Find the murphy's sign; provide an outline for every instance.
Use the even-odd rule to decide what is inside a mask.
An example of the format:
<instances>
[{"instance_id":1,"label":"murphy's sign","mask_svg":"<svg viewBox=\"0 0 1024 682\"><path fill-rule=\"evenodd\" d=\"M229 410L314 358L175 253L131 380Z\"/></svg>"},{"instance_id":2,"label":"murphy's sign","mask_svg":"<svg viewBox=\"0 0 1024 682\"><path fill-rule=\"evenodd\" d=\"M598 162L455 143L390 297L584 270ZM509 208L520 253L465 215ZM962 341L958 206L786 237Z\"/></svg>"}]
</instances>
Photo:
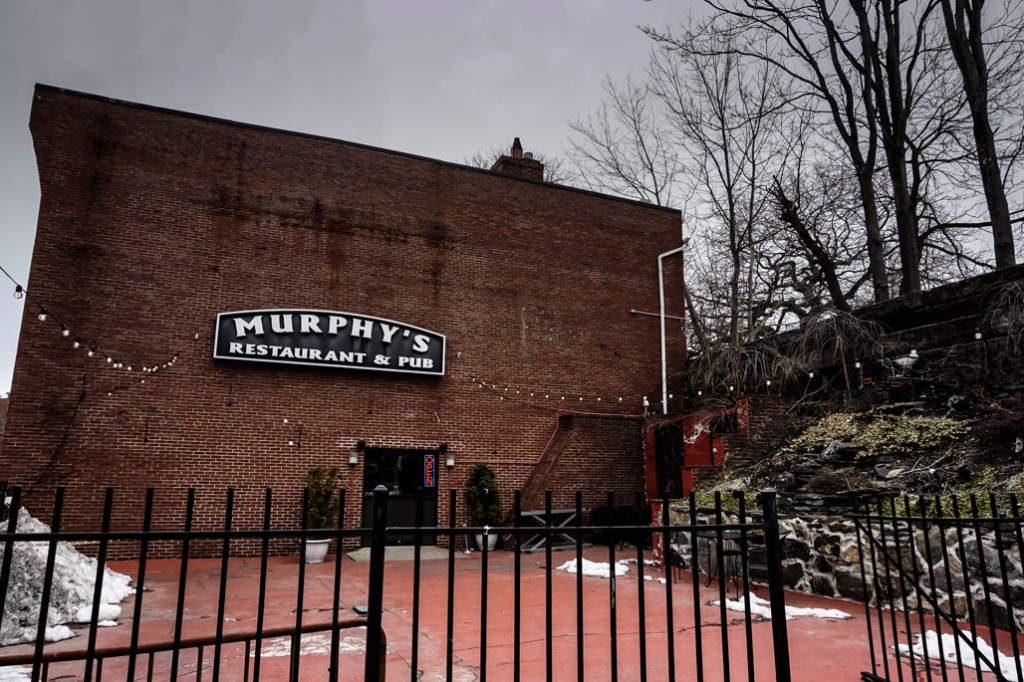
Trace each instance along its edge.
<instances>
[{"instance_id":1,"label":"murphy's sign","mask_svg":"<svg viewBox=\"0 0 1024 682\"><path fill-rule=\"evenodd\" d=\"M218 313L214 352L214 358L232 360L436 375L444 375L445 337L440 334L394 321L342 312L283 309Z\"/></svg>"}]
</instances>

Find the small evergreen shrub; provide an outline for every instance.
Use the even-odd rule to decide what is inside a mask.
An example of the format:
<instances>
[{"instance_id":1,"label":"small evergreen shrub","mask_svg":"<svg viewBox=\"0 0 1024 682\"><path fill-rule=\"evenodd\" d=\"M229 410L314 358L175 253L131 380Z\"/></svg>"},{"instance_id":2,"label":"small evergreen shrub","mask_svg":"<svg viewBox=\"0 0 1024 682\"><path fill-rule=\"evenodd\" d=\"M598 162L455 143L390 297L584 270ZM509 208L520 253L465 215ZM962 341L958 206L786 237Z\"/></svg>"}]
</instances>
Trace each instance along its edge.
<instances>
[{"instance_id":1,"label":"small evergreen shrub","mask_svg":"<svg viewBox=\"0 0 1024 682\"><path fill-rule=\"evenodd\" d=\"M467 480L464 496L468 511L470 526L499 526L503 520L500 494L493 469L485 463L477 463L472 469Z\"/></svg>"},{"instance_id":2,"label":"small evergreen shrub","mask_svg":"<svg viewBox=\"0 0 1024 682\"><path fill-rule=\"evenodd\" d=\"M330 468L322 467L310 467L305 478L309 493L308 528L313 529L332 529L337 527L338 514L340 500L336 492L338 486L339 468L335 466Z\"/></svg>"}]
</instances>

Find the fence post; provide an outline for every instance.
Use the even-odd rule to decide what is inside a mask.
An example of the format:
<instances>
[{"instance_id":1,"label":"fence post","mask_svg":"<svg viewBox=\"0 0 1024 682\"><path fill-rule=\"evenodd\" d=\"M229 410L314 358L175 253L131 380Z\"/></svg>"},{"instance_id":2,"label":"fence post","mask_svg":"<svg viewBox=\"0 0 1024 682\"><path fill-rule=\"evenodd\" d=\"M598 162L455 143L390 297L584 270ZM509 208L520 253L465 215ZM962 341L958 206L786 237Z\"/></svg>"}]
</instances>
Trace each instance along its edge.
<instances>
[{"instance_id":1,"label":"fence post","mask_svg":"<svg viewBox=\"0 0 1024 682\"><path fill-rule=\"evenodd\" d=\"M373 510L371 532L371 546L369 576L368 612L365 660L365 682L374 682L384 679L383 653L380 647L385 646L381 626L383 603L383 588L388 490L384 485L378 485L373 492Z\"/></svg>"},{"instance_id":2,"label":"fence post","mask_svg":"<svg viewBox=\"0 0 1024 682\"><path fill-rule=\"evenodd\" d=\"M782 552L777 505L777 492L770 488L761 491L761 503L766 524L765 537L771 615L774 647L775 675L776 682L791 682L790 660L782 572Z\"/></svg>"}]
</instances>

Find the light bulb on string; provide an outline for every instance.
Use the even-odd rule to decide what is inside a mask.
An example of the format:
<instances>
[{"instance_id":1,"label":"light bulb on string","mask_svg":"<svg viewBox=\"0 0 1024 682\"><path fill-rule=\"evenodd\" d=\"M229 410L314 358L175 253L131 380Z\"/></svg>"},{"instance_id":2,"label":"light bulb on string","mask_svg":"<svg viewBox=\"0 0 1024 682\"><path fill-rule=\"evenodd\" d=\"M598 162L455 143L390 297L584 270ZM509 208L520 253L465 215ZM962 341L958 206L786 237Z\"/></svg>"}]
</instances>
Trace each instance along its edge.
<instances>
[{"instance_id":1,"label":"light bulb on string","mask_svg":"<svg viewBox=\"0 0 1024 682\"><path fill-rule=\"evenodd\" d=\"M77 338L76 338L73 343L73 347L74 349L78 349L81 345L81 340Z\"/></svg>"},{"instance_id":2,"label":"light bulb on string","mask_svg":"<svg viewBox=\"0 0 1024 682\"><path fill-rule=\"evenodd\" d=\"M579 400L582 401L583 401L583 396L580 396Z\"/></svg>"},{"instance_id":3,"label":"light bulb on string","mask_svg":"<svg viewBox=\"0 0 1024 682\"><path fill-rule=\"evenodd\" d=\"M69 337L70 335L70 330L64 325L62 325L61 333L63 337Z\"/></svg>"},{"instance_id":4,"label":"light bulb on string","mask_svg":"<svg viewBox=\"0 0 1024 682\"><path fill-rule=\"evenodd\" d=\"M96 351L95 347L90 347L90 348L87 353L88 357L93 357Z\"/></svg>"},{"instance_id":5,"label":"light bulb on string","mask_svg":"<svg viewBox=\"0 0 1024 682\"><path fill-rule=\"evenodd\" d=\"M20 284L16 286L14 293L14 298L19 299L23 298L24 294L24 290Z\"/></svg>"},{"instance_id":6,"label":"light bulb on string","mask_svg":"<svg viewBox=\"0 0 1024 682\"><path fill-rule=\"evenodd\" d=\"M41 321L45 321L47 317L47 313L45 308L40 308L40 311L38 315L38 319Z\"/></svg>"},{"instance_id":7,"label":"light bulb on string","mask_svg":"<svg viewBox=\"0 0 1024 682\"><path fill-rule=\"evenodd\" d=\"M113 358L106 354L104 354L105 359L107 363L111 363L113 362Z\"/></svg>"}]
</instances>

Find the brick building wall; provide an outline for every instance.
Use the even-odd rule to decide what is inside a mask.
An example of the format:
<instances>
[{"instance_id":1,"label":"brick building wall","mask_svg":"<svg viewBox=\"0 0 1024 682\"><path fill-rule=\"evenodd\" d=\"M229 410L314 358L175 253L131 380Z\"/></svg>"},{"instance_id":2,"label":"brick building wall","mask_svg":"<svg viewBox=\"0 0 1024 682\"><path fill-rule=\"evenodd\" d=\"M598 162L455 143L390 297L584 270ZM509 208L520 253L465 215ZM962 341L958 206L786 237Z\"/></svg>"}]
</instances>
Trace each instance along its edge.
<instances>
[{"instance_id":1,"label":"brick building wall","mask_svg":"<svg viewBox=\"0 0 1024 682\"><path fill-rule=\"evenodd\" d=\"M41 322L35 304L26 301L0 466L12 484L24 486L31 511L48 510L55 485L68 486L65 528L96 528L106 486L115 486L114 528L138 528L144 487L155 486L158 527L181 527L187 488L197 487L196 529L221 528L226 487L236 487L236 527L257 526L265 487L275 488L275 517L295 521L304 474L309 466L339 464L343 470L349 524L360 522L363 466L348 467L347 454L361 438L368 447L433 448L446 441L457 466L439 471L439 491L460 487L473 462L489 461L506 492L522 485L552 434L558 409L624 415L639 412L642 395L659 390L658 318L628 315L630 309L658 311L657 255L679 244L679 212L482 170L317 137L248 126L38 86L31 121L42 194L29 291L51 314ZM295 308L344 311L401 321L447 335L446 373L440 378L212 360L214 324L218 311ZM610 447L595 426L592 446L562 462L557 485L630 494L643 482L641 429L627 420L606 420ZM681 261L666 262L668 313L683 315ZM680 372L685 350L681 323L669 321L669 375ZM155 373L139 373L139 366L160 365L176 355L176 363ZM133 367L131 373L104 361L104 352ZM72 334L63 338L57 318Z\"/></svg>"}]
</instances>

